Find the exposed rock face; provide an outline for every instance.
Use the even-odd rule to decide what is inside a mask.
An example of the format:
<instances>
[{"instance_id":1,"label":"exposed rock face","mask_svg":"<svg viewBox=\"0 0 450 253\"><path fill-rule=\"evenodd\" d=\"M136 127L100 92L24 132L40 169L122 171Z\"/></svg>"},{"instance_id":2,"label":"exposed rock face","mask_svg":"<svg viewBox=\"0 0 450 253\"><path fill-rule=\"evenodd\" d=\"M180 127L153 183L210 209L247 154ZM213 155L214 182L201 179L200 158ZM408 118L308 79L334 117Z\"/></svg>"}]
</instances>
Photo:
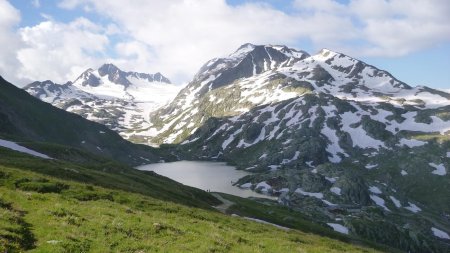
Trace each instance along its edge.
<instances>
[{"instance_id":1,"label":"exposed rock face","mask_svg":"<svg viewBox=\"0 0 450 253\"><path fill-rule=\"evenodd\" d=\"M444 252L448 247L432 234L430 228L441 223L441 228L449 230L447 218L450 212L450 207L442 203L450 203L450 181L447 175L441 176L431 173L436 169L428 164L442 164L447 172L450 167L450 158L446 156L450 131L450 94L425 87L411 87L384 71L345 55L327 49L313 55L280 46L258 46L246 44L226 58L212 60L205 64L189 85L181 91L171 104L161 108L151 115L151 141L155 143L179 143L177 149L181 159L223 160L256 174L239 180L238 185L251 185L251 189L261 192L261 182L265 184L264 192L280 196L280 202L302 212L317 221L344 224L352 234L414 252ZM426 217L436 212L439 214L434 222ZM381 235L380 224L386 228Z\"/></svg>"},{"instance_id":2,"label":"exposed rock face","mask_svg":"<svg viewBox=\"0 0 450 253\"><path fill-rule=\"evenodd\" d=\"M63 85L57 84L50 81L36 82L30 84L24 88L28 92L32 95L65 110L78 114L88 119L101 123L118 132L127 139L135 142L148 144L147 136L141 133L150 126L148 121L150 112L165 104L174 97L180 88L171 84L169 80L160 73L152 74L133 72L126 72L121 70L113 64L104 64L97 70L89 69L84 72L73 82L69 82Z\"/></svg>"},{"instance_id":3,"label":"exposed rock face","mask_svg":"<svg viewBox=\"0 0 450 253\"><path fill-rule=\"evenodd\" d=\"M189 84L168 104L157 109L131 113L128 108L144 99L133 88L135 79L165 83L163 76L124 72L107 64L97 71L89 70L72 84L57 86L47 82L45 91L27 87L31 93L58 106L78 113L94 120L102 119L109 126L131 140L153 144L174 144L173 151L180 159L197 160L221 160L255 173L240 180L237 184L278 196L281 203L299 211L317 222L344 225L350 234L413 252L445 252L449 250L448 241L433 235L431 227L449 232L450 202L450 180L448 171L450 167L450 94L425 87L411 87L395 78L387 72L346 55L325 49L315 55L282 46L245 44L228 57L211 60L204 65ZM97 88L108 85L114 93L100 94ZM60 100L46 91L52 90L51 94L75 94Z\"/></svg>"}]
</instances>

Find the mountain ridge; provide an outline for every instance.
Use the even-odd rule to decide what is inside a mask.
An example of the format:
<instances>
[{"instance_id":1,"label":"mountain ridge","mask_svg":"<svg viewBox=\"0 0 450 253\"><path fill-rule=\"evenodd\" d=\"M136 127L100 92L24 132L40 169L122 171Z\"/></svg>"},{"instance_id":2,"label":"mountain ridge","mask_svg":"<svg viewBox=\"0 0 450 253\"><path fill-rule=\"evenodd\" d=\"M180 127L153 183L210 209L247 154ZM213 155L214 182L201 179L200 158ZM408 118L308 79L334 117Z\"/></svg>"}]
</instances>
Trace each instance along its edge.
<instances>
[{"instance_id":1,"label":"mountain ridge","mask_svg":"<svg viewBox=\"0 0 450 253\"><path fill-rule=\"evenodd\" d=\"M100 124L87 120L80 116L55 107L32 96L25 91L0 78L0 132L2 136L8 139L24 141L45 142L50 142L82 149L104 157L113 158L117 160L131 164L140 164L150 161L158 161L162 158L150 147L133 144L123 139L115 132Z\"/></svg>"},{"instance_id":2,"label":"mountain ridge","mask_svg":"<svg viewBox=\"0 0 450 253\"><path fill-rule=\"evenodd\" d=\"M346 55L324 49L315 55L281 46L245 44L227 57L213 59L204 65L189 84L180 91L170 103L148 113L148 124L136 123L145 144L163 145L180 159L222 161L253 173L236 182L236 186L279 197L280 203L319 223L329 223L347 229L351 235L392 246L401 250L415 252L447 252L449 245L445 238L438 237L432 228L450 232L448 221L450 197L449 169L450 165L450 94L426 87L411 87L385 71Z\"/></svg>"},{"instance_id":3,"label":"mountain ridge","mask_svg":"<svg viewBox=\"0 0 450 253\"><path fill-rule=\"evenodd\" d=\"M180 142L187 136L186 132L192 132L205 121L200 120L200 124L195 124L185 116L186 122L185 126L190 126L185 132L177 134L182 138L175 136L169 137L166 129L176 126L179 120L173 122L164 120L165 117L175 119L175 115L186 114L186 110L193 107L209 92L214 93L213 89L221 88L225 89L230 85L241 90L234 95L236 104L248 104L252 107L299 96L305 92L324 93L347 100L352 100L364 102L385 102L397 105L405 103L414 106L428 105L434 107L442 105L450 105L450 101L439 91L428 88L418 87L413 88L396 79L389 73L345 55L327 50L323 50L316 55L301 54L298 58L283 58L281 62L272 62L268 64L269 57L261 57L260 61L250 66L242 66L243 59L252 59L252 50L259 47L261 51L268 46L257 46L246 44L237 50L239 57L235 57L236 52L225 58L214 59L206 63L187 86L180 92L171 104L160 109L154 113L153 126L148 133L156 137L155 143L165 143ZM221 114L225 115L238 115L240 110L248 110L248 105L243 108L238 108L234 111L227 110ZM283 87L271 89L266 88L269 82L277 83L277 79ZM164 128L159 123L158 117L163 119L162 121L172 125ZM239 63L244 70L236 76L236 65L239 70ZM229 72L234 79L224 78ZM285 92L282 89L296 91L299 93ZM211 116L218 117L223 115L213 113ZM228 80L227 85L222 84L223 80ZM161 140L161 136L166 136L167 140ZM214 102L214 95L208 99ZM256 87L250 83L255 83L261 87ZM258 68L261 64L266 69ZM225 107L236 107L230 104ZM335 61L340 64L331 64ZM244 81L235 81L243 78ZM261 80L265 80L265 84ZM171 113L174 117L170 117Z\"/></svg>"},{"instance_id":4,"label":"mountain ridge","mask_svg":"<svg viewBox=\"0 0 450 253\"><path fill-rule=\"evenodd\" d=\"M90 85L95 87L101 84L100 82L101 80L98 76L102 77L107 76L109 81L114 82L112 83L120 84L126 87L133 84L127 79L131 77L145 79L149 82L157 82L171 84L170 80L158 72L154 74L135 72L130 71L126 72L121 70L115 65L111 63L105 63L97 69L97 74L94 69L90 68L83 72L73 83L80 81L82 86Z\"/></svg>"},{"instance_id":5,"label":"mountain ridge","mask_svg":"<svg viewBox=\"0 0 450 253\"><path fill-rule=\"evenodd\" d=\"M171 84L169 79L158 72L154 74L150 74L130 71L127 72L120 70L117 66L110 64L103 64L99 69L95 70L91 68L85 71L77 78L72 82L70 81L62 85L54 83L50 81L38 82L34 82L22 88L32 95L59 108L78 114L90 120L103 124L116 131L123 137L138 143L145 143L145 136L141 137L139 133L148 124L148 114L171 99L180 88L179 86Z\"/></svg>"},{"instance_id":6,"label":"mountain ridge","mask_svg":"<svg viewBox=\"0 0 450 253\"><path fill-rule=\"evenodd\" d=\"M180 159L223 161L254 173L239 180L236 186L279 197L279 202L320 222L339 224L355 235L411 252L445 252L449 243L435 235L433 228L450 231L446 218L450 210L444 203L450 203L449 157L447 151L450 147L450 94L426 87L412 87L400 81L387 72L348 56L327 50L299 59L280 58L280 62L268 64L268 53L256 61L252 50L257 47L246 45L226 59L215 59L205 65L202 69L171 103L152 113L149 133L155 143L172 145ZM230 73L230 78L219 78Z\"/></svg>"}]
</instances>

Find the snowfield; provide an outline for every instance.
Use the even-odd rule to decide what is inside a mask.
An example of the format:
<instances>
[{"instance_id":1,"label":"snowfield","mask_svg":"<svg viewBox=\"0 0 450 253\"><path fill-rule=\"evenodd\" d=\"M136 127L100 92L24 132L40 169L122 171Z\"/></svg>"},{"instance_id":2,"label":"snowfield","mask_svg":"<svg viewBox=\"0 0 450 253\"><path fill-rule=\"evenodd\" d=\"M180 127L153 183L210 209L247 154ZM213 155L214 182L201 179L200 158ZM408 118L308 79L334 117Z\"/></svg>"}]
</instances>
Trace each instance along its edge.
<instances>
[{"instance_id":1,"label":"snowfield","mask_svg":"<svg viewBox=\"0 0 450 253\"><path fill-rule=\"evenodd\" d=\"M441 230L434 227L431 228L431 229L434 235L435 236L439 238L444 239L450 240L450 238L449 234Z\"/></svg>"},{"instance_id":2,"label":"snowfield","mask_svg":"<svg viewBox=\"0 0 450 253\"><path fill-rule=\"evenodd\" d=\"M379 197L375 195L370 195L370 197L375 203L377 205L383 208L384 210L389 211L390 211L385 205L385 200L380 197Z\"/></svg>"},{"instance_id":3,"label":"snowfield","mask_svg":"<svg viewBox=\"0 0 450 253\"><path fill-rule=\"evenodd\" d=\"M421 211L421 208L420 208L414 204L410 202L408 202L409 206L403 207L406 209L414 213L417 213Z\"/></svg>"},{"instance_id":4,"label":"snowfield","mask_svg":"<svg viewBox=\"0 0 450 253\"><path fill-rule=\"evenodd\" d=\"M432 174L439 175L439 176L443 176L447 174L446 169L444 166L444 164L440 164L430 163L428 164L432 167L436 169L433 172L432 170Z\"/></svg>"},{"instance_id":5,"label":"snowfield","mask_svg":"<svg viewBox=\"0 0 450 253\"><path fill-rule=\"evenodd\" d=\"M349 234L349 232L348 228L340 224L334 223L328 223L326 224L333 228L334 231L345 234Z\"/></svg>"},{"instance_id":6,"label":"snowfield","mask_svg":"<svg viewBox=\"0 0 450 253\"><path fill-rule=\"evenodd\" d=\"M0 146L3 147L7 148L20 152L28 154L34 156L46 159L52 159L52 158L46 155L35 151L19 145L14 142L9 141L1 139L0 140Z\"/></svg>"}]
</instances>

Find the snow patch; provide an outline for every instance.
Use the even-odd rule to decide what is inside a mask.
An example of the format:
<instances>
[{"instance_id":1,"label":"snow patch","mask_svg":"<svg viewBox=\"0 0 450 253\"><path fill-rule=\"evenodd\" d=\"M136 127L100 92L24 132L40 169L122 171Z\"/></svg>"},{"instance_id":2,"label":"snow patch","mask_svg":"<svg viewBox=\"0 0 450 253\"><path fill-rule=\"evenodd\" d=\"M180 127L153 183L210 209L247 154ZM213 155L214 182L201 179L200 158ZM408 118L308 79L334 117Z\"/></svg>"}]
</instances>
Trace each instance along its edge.
<instances>
[{"instance_id":1,"label":"snow patch","mask_svg":"<svg viewBox=\"0 0 450 253\"><path fill-rule=\"evenodd\" d=\"M393 196L390 196L391 201L392 201L397 208L400 208L401 206L401 202Z\"/></svg>"},{"instance_id":2,"label":"snow patch","mask_svg":"<svg viewBox=\"0 0 450 253\"><path fill-rule=\"evenodd\" d=\"M378 168L378 164L368 164L364 167L369 170L376 168L377 166Z\"/></svg>"},{"instance_id":3,"label":"snow patch","mask_svg":"<svg viewBox=\"0 0 450 253\"><path fill-rule=\"evenodd\" d=\"M239 186L239 187L243 189L250 189L252 187L252 183L245 183Z\"/></svg>"},{"instance_id":4,"label":"snow patch","mask_svg":"<svg viewBox=\"0 0 450 253\"><path fill-rule=\"evenodd\" d=\"M222 145L222 149L225 150L228 145L234 140L236 135L238 135L241 131L242 133L242 128L237 130L232 134L230 135L228 139L224 141Z\"/></svg>"},{"instance_id":5,"label":"snow patch","mask_svg":"<svg viewBox=\"0 0 450 253\"><path fill-rule=\"evenodd\" d=\"M436 169L433 172L432 170L432 174L434 174L438 175L443 176L447 174L446 170L444 166L444 164L440 164L430 163L428 164L432 167Z\"/></svg>"},{"instance_id":6,"label":"snow patch","mask_svg":"<svg viewBox=\"0 0 450 253\"><path fill-rule=\"evenodd\" d=\"M426 145L424 144L427 144L427 142L411 139L408 139L402 138L400 141L400 145L408 146L410 148Z\"/></svg>"},{"instance_id":7,"label":"snow patch","mask_svg":"<svg viewBox=\"0 0 450 253\"><path fill-rule=\"evenodd\" d=\"M383 208L384 210L389 211L391 211L385 206L385 202L383 198L382 200L382 198L375 195L370 195L370 197L376 204L377 205Z\"/></svg>"},{"instance_id":8,"label":"snow patch","mask_svg":"<svg viewBox=\"0 0 450 253\"><path fill-rule=\"evenodd\" d=\"M270 171L275 171L277 170L282 166L278 165L270 165L268 166L270 169Z\"/></svg>"},{"instance_id":9,"label":"snow patch","mask_svg":"<svg viewBox=\"0 0 450 253\"><path fill-rule=\"evenodd\" d=\"M52 159L52 158L46 155L35 151L19 145L14 142L9 141L1 139L0 140L0 146L14 150L20 152L24 153L38 157L46 159Z\"/></svg>"},{"instance_id":10,"label":"snow patch","mask_svg":"<svg viewBox=\"0 0 450 253\"><path fill-rule=\"evenodd\" d=\"M326 126L325 125L321 132L324 136L325 135L330 142L331 143L327 145L326 151L331 154L331 157L328 157L329 161L333 163L338 163L342 161L341 157L337 154L345 154L345 151L340 147L339 143L339 139L337 135L336 134L336 130L331 129Z\"/></svg>"},{"instance_id":11,"label":"snow patch","mask_svg":"<svg viewBox=\"0 0 450 253\"><path fill-rule=\"evenodd\" d=\"M325 177L325 179L331 183L335 183L338 178L339 177Z\"/></svg>"},{"instance_id":12,"label":"snow patch","mask_svg":"<svg viewBox=\"0 0 450 253\"><path fill-rule=\"evenodd\" d=\"M439 238L444 239L449 239L450 241L450 237L449 234L441 230L434 227L431 228L431 229L433 233L433 235Z\"/></svg>"},{"instance_id":13,"label":"snow patch","mask_svg":"<svg viewBox=\"0 0 450 253\"><path fill-rule=\"evenodd\" d=\"M342 130L350 134L351 138L353 142L353 147L357 146L364 149L367 148L374 148L378 150L380 148L387 148L382 141L373 138L369 136L365 130L360 126L356 128L352 128L350 125L360 122L360 116L356 115L358 113L346 112L341 115L343 125Z\"/></svg>"},{"instance_id":14,"label":"snow patch","mask_svg":"<svg viewBox=\"0 0 450 253\"><path fill-rule=\"evenodd\" d=\"M337 195L341 195L341 188L337 187L331 187L330 190L331 192Z\"/></svg>"},{"instance_id":15,"label":"snow patch","mask_svg":"<svg viewBox=\"0 0 450 253\"><path fill-rule=\"evenodd\" d=\"M410 202L408 202L409 206L407 206L404 208L414 213L416 213L422 210L420 209L422 208L420 208L414 204Z\"/></svg>"},{"instance_id":16,"label":"snow patch","mask_svg":"<svg viewBox=\"0 0 450 253\"><path fill-rule=\"evenodd\" d=\"M291 159L283 159L282 164L288 164L292 162L293 161L297 160L300 154L299 150L298 152L297 150L294 155Z\"/></svg>"},{"instance_id":17,"label":"snow patch","mask_svg":"<svg viewBox=\"0 0 450 253\"><path fill-rule=\"evenodd\" d=\"M301 189L302 188L297 188L295 191L295 193L298 193L302 195L313 197L320 199L324 198L322 193L306 192Z\"/></svg>"},{"instance_id":18,"label":"snow patch","mask_svg":"<svg viewBox=\"0 0 450 253\"><path fill-rule=\"evenodd\" d=\"M255 188L255 190L259 189L262 193L267 194L268 194L269 190L273 189L272 188L266 181L261 181L263 182L258 183Z\"/></svg>"},{"instance_id":19,"label":"snow patch","mask_svg":"<svg viewBox=\"0 0 450 253\"><path fill-rule=\"evenodd\" d=\"M334 223L328 223L326 224L333 228L334 231L345 234L349 234L349 232L348 228L340 224Z\"/></svg>"},{"instance_id":20,"label":"snow patch","mask_svg":"<svg viewBox=\"0 0 450 253\"><path fill-rule=\"evenodd\" d=\"M375 194L381 194L382 192L378 187L374 186L370 186L369 189L369 191Z\"/></svg>"}]
</instances>

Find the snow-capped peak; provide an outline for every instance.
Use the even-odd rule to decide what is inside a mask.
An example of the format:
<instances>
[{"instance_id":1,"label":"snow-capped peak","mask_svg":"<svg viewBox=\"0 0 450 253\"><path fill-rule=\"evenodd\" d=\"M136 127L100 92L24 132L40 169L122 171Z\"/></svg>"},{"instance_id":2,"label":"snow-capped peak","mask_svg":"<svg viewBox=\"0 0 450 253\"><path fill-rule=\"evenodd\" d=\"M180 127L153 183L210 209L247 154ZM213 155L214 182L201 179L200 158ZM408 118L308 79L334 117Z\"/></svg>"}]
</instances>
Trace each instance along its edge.
<instances>
[{"instance_id":1,"label":"snow-capped peak","mask_svg":"<svg viewBox=\"0 0 450 253\"><path fill-rule=\"evenodd\" d=\"M150 74L137 72L127 72L123 71L113 64L109 63L103 65L97 69L90 68L85 71L73 82L68 82L62 85L53 83L52 81L36 82L27 85L24 89L32 95L44 101L52 104L62 109L81 115L86 118L106 125L110 128L117 131L125 138L132 138L135 134L139 135L140 128L145 128L149 126L148 118L150 112L165 104L175 97L181 87L170 83L170 80L158 72L154 74ZM146 139L141 139L144 143Z\"/></svg>"},{"instance_id":2,"label":"snow-capped peak","mask_svg":"<svg viewBox=\"0 0 450 253\"><path fill-rule=\"evenodd\" d=\"M96 87L104 85L109 83L111 84L123 86L121 89L123 89L133 85L137 82L158 83L162 83L171 84L170 80L158 72L156 74L152 74L136 72L126 72L120 69L112 63L102 64L102 66L96 70L90 68L83 72L74 82L75 85L79 87Z\"/></svg>"},{"instance_id":3,"label":"snow-capped peak","mask_svg":"<svg viewBox=\"0 0 450 253\"><path fill-rule=\"evenodd\" d=\"M121 70L117 67L114 65L110 63L101 66L98 70L98 74L102 77L107 76L108 80L114 83L122 85L126 87L127 87L132 84L131 83L127 78L127 73Z\"/></svg>"},{"instance_id":4,"label":"snow-capped peak","mask_svg":"<svg viewBox=\"0 0 450 253\"><path fill-rule=\"evenodd\" d=\"M300 51L283 46L273 45L255 45L248 43L238 48L235 52L224 58L216 58L209 61L203 66L194 78L191 88L197 89L202 94L208 91L231 83L236 80L253 76L258 75L267 71L272 71L279 68L292 66L297 62L310 56L310 55L303 51Z\"/></svg>"},{"instance_id":5,"label":"snow-capped peak","mask_svg":"<svg viewBox=\"0 0 450 253\"><path fill-rule=\"evenodd\" d=\"M229 58L238 58L245 55L254 50L256 46L250 43L246 43L241 46L233 53L229 55Z\"/></svg>"},{"instance_id":6,"label":"snow-capped peak","mask_svg":"<svg viewBox=\"0 0 450 253\"><path fill-rule=\"evenodd\" d=\"M121 71L118 67L111 63L105 63L107 64L103 64L98 70L100 75L103 76L107 74L113 74L117 73Z\"/></svg>"},{"instance_id":7,"label":"snow-capped peak","mask_svg":"<svg viewBox=\"0 0 450 253\"><path fill-rule=\"evenodd\" d=\"M82 86L90 86L95 87L99 85L100 85L100 81L99 77L93 74L94 70L91 68L90 68L85 71L76 79L75 79L74 83L80 84Z\"/></svg>"}]
</instances>

